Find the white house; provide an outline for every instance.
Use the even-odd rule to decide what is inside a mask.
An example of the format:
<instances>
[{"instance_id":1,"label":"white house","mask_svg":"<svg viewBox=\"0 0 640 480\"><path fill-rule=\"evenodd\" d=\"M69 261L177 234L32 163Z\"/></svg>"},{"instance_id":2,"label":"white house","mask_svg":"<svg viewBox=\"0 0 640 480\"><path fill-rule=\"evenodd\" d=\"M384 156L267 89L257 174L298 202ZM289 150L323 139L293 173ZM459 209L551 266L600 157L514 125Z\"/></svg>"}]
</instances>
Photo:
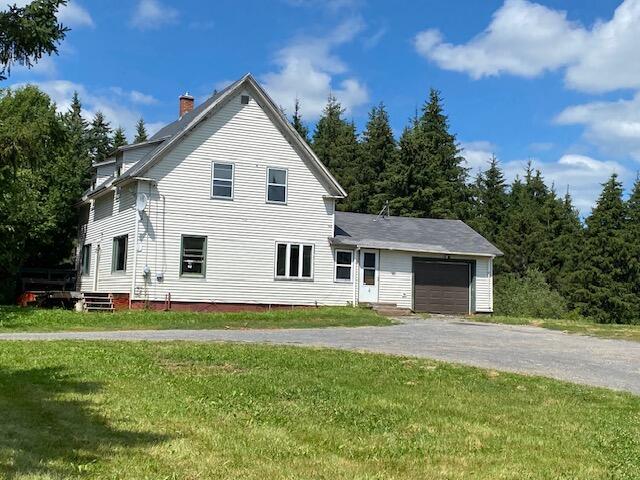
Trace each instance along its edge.
<instances>
[{"instance_id":1,"label":"white house","mask_svg":"<svg viewBox=\"0 0 640 480\"><path fill-rule=\"evenodd\" d=\"M180 118L160 130L147 142L122 147L108 160L96 165L96 184L82 198L80 290L86 294L93 292L110 293L126 305L170 306L177 308L227 309L254 306L287 305L342 305L380 302L420 311L467 313L492 311L492 260L501 252L461 221L391 217L335 212L335 202L347 195L251 75L247 75L193 109L193 97L180 97Z\"/></svg>"}]
</instances>

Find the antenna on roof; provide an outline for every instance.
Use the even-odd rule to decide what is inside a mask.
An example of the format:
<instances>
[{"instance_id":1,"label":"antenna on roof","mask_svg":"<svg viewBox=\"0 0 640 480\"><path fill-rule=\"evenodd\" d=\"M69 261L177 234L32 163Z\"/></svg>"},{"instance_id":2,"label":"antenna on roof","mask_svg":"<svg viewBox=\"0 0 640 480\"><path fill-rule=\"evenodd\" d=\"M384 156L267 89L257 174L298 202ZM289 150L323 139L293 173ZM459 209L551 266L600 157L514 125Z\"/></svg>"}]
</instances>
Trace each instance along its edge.
<instances>
[{"instance_id":1,"label":"antenna on roof","mask_svg":"<svg viewBox=\"0 0 640 480\"><path fill-rule=\"evenodd\" d=\"M386 210L386 215L387 217L390 216L389 203L388 199L386 202L385 200L385 204L379 213L374 220L375 221L382 217L383 219L385 216L385 212Z\"/></svg>"}]
</instances>

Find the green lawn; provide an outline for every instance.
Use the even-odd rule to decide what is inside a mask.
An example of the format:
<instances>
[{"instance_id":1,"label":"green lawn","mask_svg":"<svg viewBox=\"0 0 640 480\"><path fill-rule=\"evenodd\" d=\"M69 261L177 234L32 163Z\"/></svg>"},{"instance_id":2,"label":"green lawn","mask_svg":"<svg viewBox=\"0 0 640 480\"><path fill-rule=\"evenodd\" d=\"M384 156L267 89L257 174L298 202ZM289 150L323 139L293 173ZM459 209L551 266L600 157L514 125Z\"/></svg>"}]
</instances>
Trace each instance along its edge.
<instances>
[{"instance_id":1,"label":"green lawn","mask_svg":"<svg viewBox=\"0 0 640 480\"><path fill-rule=\"evenodd\" d=\"M495 315L496 316L475 316L469 319L474 321L518 325L528 325L580 334L590 335L608 338L640 341L640 325L600 324L585 319L575 320L545 319L535 318L527 318L511 317Z\"/></svg>"},{"instance_id":2,"label":"green lawn","mask_svg":"<svg viewBox=\"0 0 640 480\"><path fill-rule=\"evenodd\" d=\"M640 397L545 379L507 374L417 359L329 350L223 344L83 342L2 342L0 350L0 479L63 479L74 478L111 479L427 479L631 479L640 476Z\"/></svg>"},{"instance_id":3,"label":"green lawn","mask_svg":"<svg viewBox=\"0 0 640 480\"><path fill-rule=\"evenodd\" d=\"M96 330L171 329L200 329L299 328L342 326L389 325L394 321L377 314L370 309L346 307L333 307L282 309L264 312L204 313L191 312L126 310L112 313L91 313L57 309L41 309L0 306L0 332L25 331Z\"/></svg>"}]
</instances>

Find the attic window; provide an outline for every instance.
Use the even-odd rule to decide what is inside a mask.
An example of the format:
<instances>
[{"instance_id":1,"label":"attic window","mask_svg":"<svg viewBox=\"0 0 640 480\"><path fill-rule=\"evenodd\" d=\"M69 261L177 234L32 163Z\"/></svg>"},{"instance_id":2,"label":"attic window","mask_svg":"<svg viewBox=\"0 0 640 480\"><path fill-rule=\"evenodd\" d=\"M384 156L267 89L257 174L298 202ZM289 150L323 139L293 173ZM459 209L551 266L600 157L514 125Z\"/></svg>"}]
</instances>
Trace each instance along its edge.
<instances>
[{"instance_id":1,"label":"attic window","mask_svg":"<svg viewBox=\"0 0 640 480\"><path fill-rule=\"evenodd\" d=\"M241 95L240 100L241 98L241 104L246 105L250 104L249 103L250 97L247 95Z\"/></svg>"}]
</instances>

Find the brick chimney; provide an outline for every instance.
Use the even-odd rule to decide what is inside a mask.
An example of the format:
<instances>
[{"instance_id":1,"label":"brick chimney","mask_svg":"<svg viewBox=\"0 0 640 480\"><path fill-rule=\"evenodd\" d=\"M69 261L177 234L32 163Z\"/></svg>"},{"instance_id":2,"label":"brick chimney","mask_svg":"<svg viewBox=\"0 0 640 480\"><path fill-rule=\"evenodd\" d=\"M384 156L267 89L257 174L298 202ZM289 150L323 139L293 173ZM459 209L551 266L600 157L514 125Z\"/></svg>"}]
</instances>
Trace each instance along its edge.
<instances>
[{"instance_id":1,"label":"brick chimney","mask_svg":"<svg viewBox=\"0 0 640 480\"><path fill-rule=\"evenodd\" d=\"M179 97L179 116L182 117L186 113L192 111L194 107L194 97L187 92Z\"/></svg>"}]
</instances>

